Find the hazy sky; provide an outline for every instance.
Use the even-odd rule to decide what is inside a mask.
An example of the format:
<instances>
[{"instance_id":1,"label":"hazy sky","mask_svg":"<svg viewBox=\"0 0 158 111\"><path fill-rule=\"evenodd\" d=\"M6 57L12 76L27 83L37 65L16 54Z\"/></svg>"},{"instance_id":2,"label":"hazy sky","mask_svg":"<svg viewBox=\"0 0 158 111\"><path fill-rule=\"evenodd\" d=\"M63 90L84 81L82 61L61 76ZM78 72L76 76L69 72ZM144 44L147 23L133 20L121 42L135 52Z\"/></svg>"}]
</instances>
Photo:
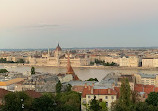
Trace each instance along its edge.
<instances>
[{"instance_id":1,"label":"hazy sky","mask_svg":"<svg viewBox=\"0 0 158 111\"><path fill-rule=\"evenodd\" d=\"M5 48L55 48L59 41L62 47L119 47L126 46L124 47L135 46L137 47L142 46L158 46L158 0L0 0L0 49Z\"/></svg>"}]
</instances>

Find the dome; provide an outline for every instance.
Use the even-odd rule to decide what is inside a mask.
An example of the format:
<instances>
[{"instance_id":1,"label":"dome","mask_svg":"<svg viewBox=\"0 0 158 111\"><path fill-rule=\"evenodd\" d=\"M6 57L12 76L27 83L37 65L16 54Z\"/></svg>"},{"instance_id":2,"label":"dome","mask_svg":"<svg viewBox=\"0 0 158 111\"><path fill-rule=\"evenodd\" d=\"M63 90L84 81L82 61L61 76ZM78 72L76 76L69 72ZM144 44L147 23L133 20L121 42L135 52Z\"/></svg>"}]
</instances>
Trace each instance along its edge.
<instances>
[{"instance_id":1,"label":"dome","mask_svg":"<svg viewBox=\"0 0 158 111\"><path fill-rule=\"evenodd\" d=\"M56 51L62 51L61 47L60 46L58 42L58 45L55 50Z\"/></svg>"}]
</instances>

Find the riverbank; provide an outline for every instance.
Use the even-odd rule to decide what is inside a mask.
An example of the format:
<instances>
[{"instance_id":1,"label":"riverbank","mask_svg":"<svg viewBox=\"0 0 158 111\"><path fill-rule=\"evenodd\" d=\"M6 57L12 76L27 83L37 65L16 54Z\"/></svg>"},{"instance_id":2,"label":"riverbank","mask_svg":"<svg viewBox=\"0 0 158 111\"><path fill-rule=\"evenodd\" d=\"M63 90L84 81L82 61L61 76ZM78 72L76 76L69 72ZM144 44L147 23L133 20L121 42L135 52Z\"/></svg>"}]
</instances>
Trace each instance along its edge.
<instances>
[{"instance_id":1,"label":"riverbank","mask_svg":"<svg viewBox=\"0 0 158 111\"><path fill-rule=\"evenodd\" d=\"M99 69L107 69L122 70L157 70L158 72L158 68L152 67L127 67L113 66L75 66L75 68L84 68ZM34 65L30 64L16 63L0 63L1 66L31 66L46 67L66 67L64 66L56 66L42 65Z\"/></svg>"}]
</instances>

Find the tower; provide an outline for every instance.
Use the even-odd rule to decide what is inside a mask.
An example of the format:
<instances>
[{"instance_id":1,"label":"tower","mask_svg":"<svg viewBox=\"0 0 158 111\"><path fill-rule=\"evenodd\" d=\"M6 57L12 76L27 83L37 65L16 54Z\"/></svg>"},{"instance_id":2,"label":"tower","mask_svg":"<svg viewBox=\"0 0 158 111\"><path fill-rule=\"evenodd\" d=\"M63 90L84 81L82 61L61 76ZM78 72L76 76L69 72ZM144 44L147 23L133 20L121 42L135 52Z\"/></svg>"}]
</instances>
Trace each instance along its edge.
<instances>
[{"instance_id":1,"label":"tower","mask_svg":"<svg viewBox=\"0 0 158 111\"><path fill-rule=\"evenodd\" d=\"M62 50L58 42L58 45L55 50L54 56L59 58L62 54Z\"/></svg>"},{"instance_id":2,"label":"tower","mask_svg":"<svg viewBox=\"0 0 158 111\"><path fill-rule=\"evenodd\" d=\"M71 65L70 60L69 54L68 53L68 58L67 69L67 73L65 74L72 74L73 78L73 80L79 80L78 76L76 75Z\"/></svg>"},{"instance_id":3,"label":"tower","mask_svg":"<svg viewBox=\"0 0 158 111\"><path fill-rule=\"evenodd\" d=\"M50 57L50 49L48 47L48 57Z\"/></svg>"}]
</instances>

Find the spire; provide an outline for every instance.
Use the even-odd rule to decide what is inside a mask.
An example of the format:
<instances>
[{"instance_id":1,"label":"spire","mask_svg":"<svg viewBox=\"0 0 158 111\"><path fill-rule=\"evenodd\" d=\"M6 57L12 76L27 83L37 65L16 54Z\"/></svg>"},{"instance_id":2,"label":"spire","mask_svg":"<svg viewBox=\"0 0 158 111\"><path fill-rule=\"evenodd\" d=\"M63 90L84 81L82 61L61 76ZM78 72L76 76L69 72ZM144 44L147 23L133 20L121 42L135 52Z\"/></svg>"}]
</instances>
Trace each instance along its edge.
<instances>
[{"instance_id":1,"label":"spire","mask_svg":"<svg viewBox=\"0 0 158 111\"><path fill-rule=\"evenodd\" d=\"M67 69L67 73L65 74L75 74L70 62L70 58L68 53L68 58Z\"/></svg>"},{"instance_id":2,"label":"spire","mask_svg":"<svg viewBox=\"0 0 158 111\"><path fill-rule=\"evenodd\" d=\"M73 78L73 80L79 80L78 76L76 75L71 65L70 60L69 54L68 53L68 58L67 69L67 73L65 74L72 74Z\"/></svg>"},{"instance_id":3,"label":"spire","mask_svg":"<svg viewBox=\"0 0 158 111\"><path fill-rule=\"evenodd\" d=\"M50 49L48 47L48 58L50 55Z\"/></svg>"}]
</instances>

